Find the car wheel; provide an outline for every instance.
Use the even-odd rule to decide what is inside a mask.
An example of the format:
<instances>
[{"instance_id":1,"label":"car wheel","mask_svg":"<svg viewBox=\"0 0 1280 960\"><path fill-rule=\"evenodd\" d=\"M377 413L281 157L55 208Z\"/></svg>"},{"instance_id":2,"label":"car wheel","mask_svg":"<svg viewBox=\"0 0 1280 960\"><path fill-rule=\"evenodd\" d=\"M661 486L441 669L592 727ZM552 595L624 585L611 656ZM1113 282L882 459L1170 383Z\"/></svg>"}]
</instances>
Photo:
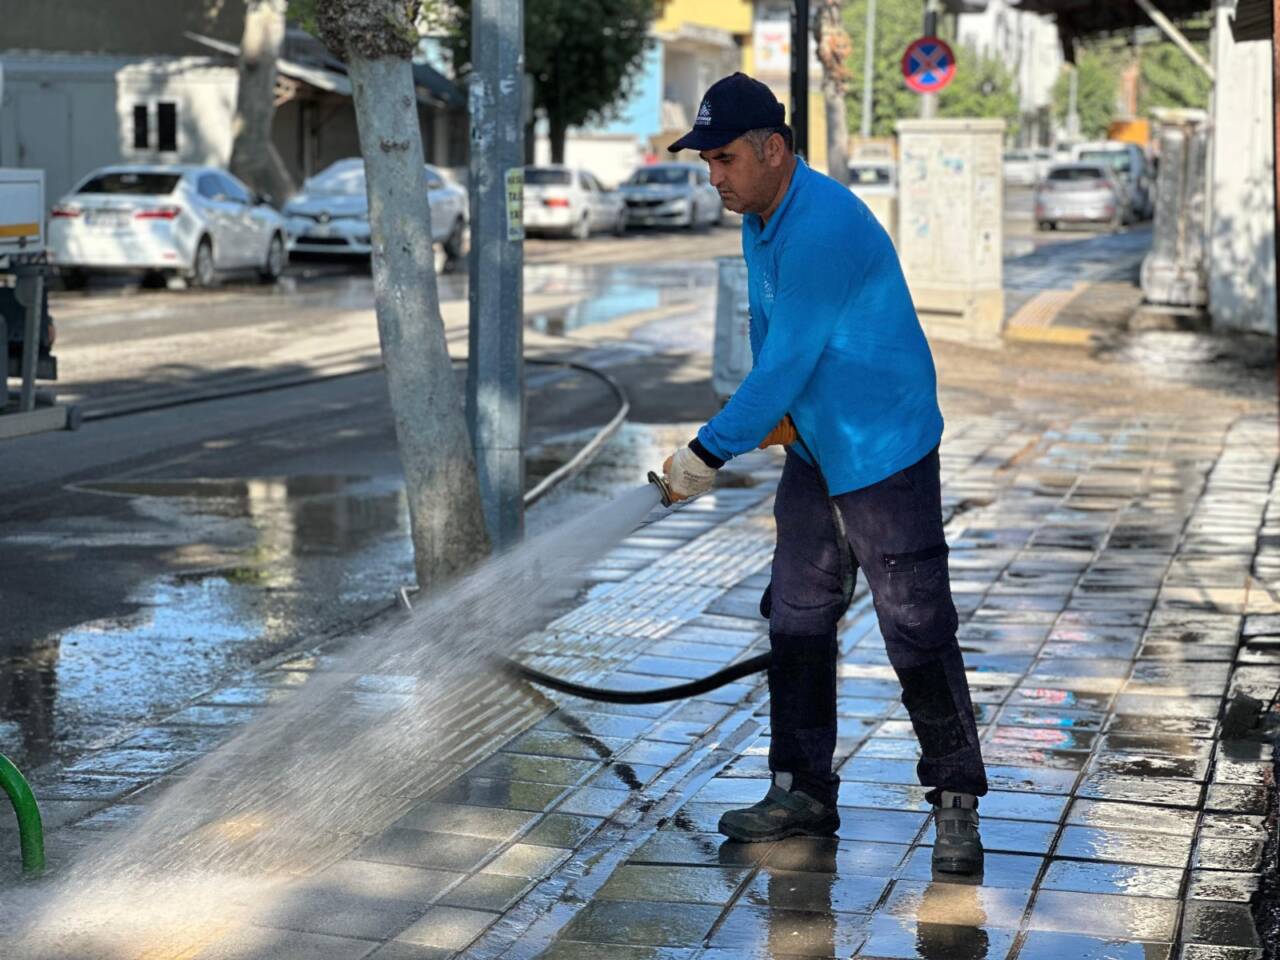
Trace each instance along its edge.
<instances>
[{"instance_id":1,"label":"car wheel","mask_svg":"<svg viewBox=\"0 0 1280 960\"><path fill-rule=\"evenodd\" d=\"M580 220L574 226L571 230L571 235L573 239L581 241L589 239L590 233L590 224L588 215L584 213Z\"/></svg>"},{"instance_id":2,"label":"car wheel","mask_svg":"<svg viewBox=\"0 0 1280 960\"><path fill-rule=\"evenodd\" d=\"M269 245L265 262L259 271L259 277L265 283L275 283L283 273L286 261L286 254L283 240L279 234L274 234Z\"/></svg>"},{"instance_id":3,"label":"car wheel","mask_svg":"<svg viewBox=\"0 0 1280 960\"><path fill-rule=\"evenodd\" d=\"M443 248L448 260L452 261L461 260L466 254L466 225L463 217L457 217L448 236L443 243Z\"/></svg>"},{"instance_id":4,"label":"car wheel","mask_svg":"<svg viewBox=\"0 0 1280 960\"><path fill-rule=\"evenodd\" d=\"M190 273L190 280L192 285L203 288L213 287L216 277L212 247L212 244L208 237L203 237L199 242Z\"/></svg>"},{"instance_id":5,"label":"car wheel","mask_svg":"<svg viewBox=\"0 0 1280 960\"><path fill-rule=\"evenodd\" d=\"M65 290L80 290L86 288L88 281L88 276L87 272L79 268L63 268L58 272Z\"/></svg>"}]
</instances>

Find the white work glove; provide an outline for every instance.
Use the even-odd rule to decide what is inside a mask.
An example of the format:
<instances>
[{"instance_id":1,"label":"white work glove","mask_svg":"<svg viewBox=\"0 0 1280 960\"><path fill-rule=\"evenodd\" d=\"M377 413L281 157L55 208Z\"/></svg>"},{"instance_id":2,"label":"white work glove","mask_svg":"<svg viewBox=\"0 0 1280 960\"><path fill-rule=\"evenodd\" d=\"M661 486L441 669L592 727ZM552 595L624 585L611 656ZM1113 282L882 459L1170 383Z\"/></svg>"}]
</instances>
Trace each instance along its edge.
<instances>
[{"instance_id":1,"label":"white work glove","mask_svg":"<svg viewBox=\"0 0 1280 960\"><path fill-rule=\"evenodd\" d=\"M716 469L707 465L693 450L686 446L680 448L663 463L663 472L671 492L673 501L683 501L709 491L713 487Z\"/></svg>"}]
</instances>

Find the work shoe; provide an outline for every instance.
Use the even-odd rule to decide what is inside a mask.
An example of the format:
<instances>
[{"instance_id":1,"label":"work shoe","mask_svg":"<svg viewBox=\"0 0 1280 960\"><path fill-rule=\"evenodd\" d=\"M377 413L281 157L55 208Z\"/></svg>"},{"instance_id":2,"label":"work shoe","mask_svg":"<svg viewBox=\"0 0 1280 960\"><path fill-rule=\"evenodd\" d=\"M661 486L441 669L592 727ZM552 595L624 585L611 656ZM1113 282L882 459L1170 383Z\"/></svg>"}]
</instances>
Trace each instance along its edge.
<instances>
[{"instance_id":1,"label":"work shoe","mask_svg":"<svg viewBox=\"0 0 1280 960\"><path fill-rule=\"evenodd\" d=\"M935 871L948 874L969 875L979 874L983 871L984 851L979 832L979 819L975 798L970 795L944 792L942 797L943 803L935 808L936 834L932 857L932 864Z\"/></svg>"},{"instance_id":2,"label":"work shoe","mask_svg":"<svg viewBox=\"0 0 1280 960\"><path fill-rule=\"evenodd\" d=\"M733 840L743 842L765 842L796 836L829 836L834 834L840 825L839 816L834 806L828 806L800 791L788 790L774 783L770 788L765 798L751 807L729 811L722 815L718 825L719 832Z\"/></svg>"}]
</instances>

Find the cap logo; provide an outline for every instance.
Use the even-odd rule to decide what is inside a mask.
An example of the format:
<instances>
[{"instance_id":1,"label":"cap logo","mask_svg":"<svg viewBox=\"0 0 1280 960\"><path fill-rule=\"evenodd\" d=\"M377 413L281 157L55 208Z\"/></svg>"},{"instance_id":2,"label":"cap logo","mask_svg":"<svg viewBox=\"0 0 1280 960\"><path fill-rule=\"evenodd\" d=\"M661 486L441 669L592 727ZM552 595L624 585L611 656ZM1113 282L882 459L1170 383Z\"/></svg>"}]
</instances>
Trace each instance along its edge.
<instances>
[{"instance_id":1,"label":"cap logo","mask_svg":"<svg viewBox=\"0 0 1280 960\"><path fill-rule=\"evenodd\" d=\"M712 119L710 104L708 100L704 99L701 103L695 122L695 126L710 126Z\"/></svg>"}]
</instances>

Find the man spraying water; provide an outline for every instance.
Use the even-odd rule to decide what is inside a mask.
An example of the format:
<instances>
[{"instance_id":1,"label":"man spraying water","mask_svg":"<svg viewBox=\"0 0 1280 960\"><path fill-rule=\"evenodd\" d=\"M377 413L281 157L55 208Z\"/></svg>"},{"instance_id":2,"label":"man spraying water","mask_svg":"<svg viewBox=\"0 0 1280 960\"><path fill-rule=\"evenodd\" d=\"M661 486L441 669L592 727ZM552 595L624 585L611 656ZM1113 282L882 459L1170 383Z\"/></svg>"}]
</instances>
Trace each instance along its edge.
<instances>
[{"instance_id":1,"label":"man spraying water","mask_svg":"<svg viewBox=\"0 0 1280 960\"><path fill-rule=\"evenodd\" d=\"M834 834L839 825L833 755L836 743L837 623L847 604L845 585L850 553L867 578L879 622L922 753L917 772L936 813L935 870L972 875L983 869L976 803L987 786L951 596L941 509L938 447L943 429L933 362L890 239L861 201L837 182L811 169L794 153L782 106L764 84L737 72L709 87L691 131L668 148L698 150L726 207L743 215L742 243L748 268L753 369L726 406L663 464L670 499L680 501L707 491L724 462L759 446L785 444L787 457L775 500L777 539L770 587L760 605L770 622L771 788L757 805L723 814L718 830L738 841L767 841L789 836Z\"/></svg>"}]
</instances>

